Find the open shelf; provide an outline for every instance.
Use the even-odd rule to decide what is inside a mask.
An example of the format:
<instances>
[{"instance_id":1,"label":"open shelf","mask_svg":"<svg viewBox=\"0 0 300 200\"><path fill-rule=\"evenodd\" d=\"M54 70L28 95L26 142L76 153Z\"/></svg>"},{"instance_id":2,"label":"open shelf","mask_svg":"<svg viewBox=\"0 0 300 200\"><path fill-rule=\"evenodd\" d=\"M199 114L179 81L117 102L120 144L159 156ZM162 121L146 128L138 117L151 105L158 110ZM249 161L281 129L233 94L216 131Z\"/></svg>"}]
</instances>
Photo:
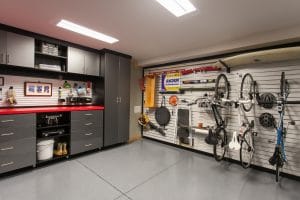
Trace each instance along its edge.
<instances>
[{"instance_id":1,"label":"open shelf","mask_svg":"<svg viewBox=\"0 0 300 200\"><path fill-rule=\"evenodd\" d=\"M61 128L70 127L70 124L63 124L59 125L49 126L37 127L37 130L54 129L57 128Z\"/></svg>"},{"instance_id":2,"label":"open shelf","mask_svg":"<svg viewBox=\"0 0 300 200\"><path fill-rule=\"evenodd\" d=\"M44 53L37 51L35 53L36 55L47 56L53 58L63 59L67 59L67 57L63 56L55 55Z\"/></svg>"},{"instance_id":3,"label":"open shelf","mask_svg":"<svg viewBox=\"0 0 300 200\"><path fill-rule=\"evenodd\" d=\"M66 134L61 134L50 136L46 136L42 137L44 136L41 137L41 136L36 139L53 139L61 137L71 136L70 135L69 133Z\"/></svg>"},{"instance_id":4,"label":"open shelf","mask_svg":"<svg viewBox=\"0 0 300 200\"><path fill-rule=\"evenodd\" d=\"M69 158L69 154L61 156L53 156L53 158L45 160L37 160L37 164L39 165L40 164L51 163L49 162L57 161Z\"/></svg>"},{"instance_id":5,"label":"open shelf","mask_svg":"<svg viewBox=\"0 0 300 200\"><path fill-rule=\"evenodd\" d=\"M35 42L35 68L40 69L44 69L54 71L62 72L66 72L67 70L67 55L68 47L58 44L48 42L36 39Z\"/></svg>"}]
</instances>

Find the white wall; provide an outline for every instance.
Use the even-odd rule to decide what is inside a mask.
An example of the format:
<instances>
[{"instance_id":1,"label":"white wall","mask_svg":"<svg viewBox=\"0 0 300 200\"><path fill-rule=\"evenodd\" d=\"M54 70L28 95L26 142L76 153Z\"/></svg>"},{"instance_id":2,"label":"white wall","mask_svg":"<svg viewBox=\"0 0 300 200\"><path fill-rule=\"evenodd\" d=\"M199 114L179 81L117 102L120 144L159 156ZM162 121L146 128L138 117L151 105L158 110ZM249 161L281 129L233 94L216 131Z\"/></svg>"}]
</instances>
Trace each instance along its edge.
<instances>
[{"instance_id":1,"label":"white wall","mask_svg":"<svg viewBox=\"0 0 300 200\"><path fill-rule=\"evenodd\" d=\"M4 75L0 75L2 77L4 77L4 86L0 86L1 89L2 87L2 94L3 98L0 102L0 107L6 107L10 105L6 103L7 96L7 92L10 86L14 86L13 87L16 93L17 104L14 106L41 106L58 105L58 88L63 86L64 80L50 79L43 78L27 77L20 76ZM50 97L43 97L37 96L33 97L24 95L24 83L26 82L41 82L52 83L52 96ZM62 98L66 98L68 94L70 89L63 89L62 92ZM68 81L68 84L69 83L73 86L75 82L79 85L82 85L86 82L78 81ZM88 96L92 97L92 91ZM75 97L76 96L76 92L74 91L73 93Z\"/></svg>"},{"instance_id":2,"label":"white wall","mask_svg":"<svg viewBox=\"0 0 300 200\"><path fill-rule=\"evenodd\" d=\"M251 73L254 79L258 82L259 88L261 93L267 92L271 92L276 96L279 91L281 71L286 71L286 77L290 83L291 93L289 97L290 100L300 100L300 61L294 61L292 62L285 62L260 65L250 65L241 67L233 68L230 74L226 74L231 85L230 99L237 99L238 97L241 81L241 77L246 73ZM278 113L275 106L273 109L265 109L256 105L252 111L247 113L248 119L255 119L255 130L259 133L255 140L255 144L256 150L254 158L254 164L260 166L267 168L274 169L268 162L274 151L276 135L274 129L267 129L262 127L259 123L258 117L264 112L270 112L278 121ZM289 105L286 110L285 125L291 120L296 120L296 126L290 126L286 140L286 148L288 164L284 166L284 172L295 175L300 176L300 136L299 132L300 128L300 105ZM153 130L145 131L144 135L148 137L175 144L180 145L176 133L176 121L177 111L175 108L175 114L171 117L171 121L166 127L166 137ZM213 116L208 112L196 106L192 106L192 126L196 126L200 122L204 123L204 126L215 124ZM236 109L232 108L223 112L228 121L228 125L227 129L231 140L232 131L239 131L238 114ZM207 136L200 133L195 136L195 142L194 146L188 146L189 148L211 153L213 152L213 147L205 143L204 138ZM207 79L216 78L219 72L207 72L188 75L182 77L182 80L199 79ZM185 99L190 100L198 97L202 97L205 92L188 92L178 95L180 100ZM156 104L160 105L162 95L158 93L161 84L158 80L156 87ZM202 65L195 63L188 67L180 66L167 66L164 68L175 69L180 69L198 67ZM231 150L226 156L239 161L239 152ZM151 121L157 125L154 117L155 109L148 110ZM167 70L162 68L145 69L146 74L148 73ZM210 86L214 87L214 83L198 85L198 87ZM178 107L187 108L186 104L180 103ZM169 110L173 109L168 103L167 105ZM171 95L165 95L167 100Z\"/></svg>"}]
</instances>

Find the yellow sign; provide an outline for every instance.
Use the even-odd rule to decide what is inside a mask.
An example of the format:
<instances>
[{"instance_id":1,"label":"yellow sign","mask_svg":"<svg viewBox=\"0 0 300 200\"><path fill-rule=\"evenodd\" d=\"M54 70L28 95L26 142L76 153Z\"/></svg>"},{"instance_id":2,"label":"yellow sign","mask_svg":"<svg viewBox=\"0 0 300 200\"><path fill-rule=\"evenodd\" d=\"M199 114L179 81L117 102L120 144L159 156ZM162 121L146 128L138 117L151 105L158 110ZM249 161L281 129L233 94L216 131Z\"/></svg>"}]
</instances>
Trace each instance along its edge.
<instances>
[{"instance_id":1,"label":"yellow sign","mask_svg":"<svg viewBox=\"0 0 300 200\"><path fill-rule=\"evenodd\" d=\"M174 72L170 73L162 74L162 81L161 90L164 91L179 91L180 87L180 76L181 76L180 72Z\"/></svg>"}]
</instances>

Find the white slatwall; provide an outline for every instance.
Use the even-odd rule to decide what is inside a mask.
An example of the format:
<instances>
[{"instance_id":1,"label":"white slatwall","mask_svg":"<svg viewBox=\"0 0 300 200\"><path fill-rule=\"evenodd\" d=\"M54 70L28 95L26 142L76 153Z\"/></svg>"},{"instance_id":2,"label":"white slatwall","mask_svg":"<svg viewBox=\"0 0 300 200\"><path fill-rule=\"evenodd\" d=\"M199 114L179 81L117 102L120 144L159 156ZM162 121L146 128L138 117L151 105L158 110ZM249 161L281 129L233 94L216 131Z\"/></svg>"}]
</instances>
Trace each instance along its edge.
<instances>
[{"instance_id":1,"label":"white slatwall","mask_svg":"<svg viewBox=\"0 0 300 200\"><path fill-rule=\"evenodd\" d=\"M286 77L289 81L291 90L289 100L300 100L300 61L294 61L292 62L284 62L268 64L252 65L241 67L232 68L230 74L225 73L231 85L230 98L234 100L238 98L242 76L246 73L250 73L257 82L259 86L260 93L267 92L272 92L276 97L279 91L279 87L281 72L285 70ZM254 158L254 165L261 166L267 168L274 169L274 167L268 164L268 159L273 155L276 137L275 129L266 129L260 126L258 118L262 112L269 112L278 120L278 114L276 106L272 109L265 109L256 105L247 115L249 120L255 119L255 128L259 135L255 139L255 144L256 150ZM286 152L288 160L288 164L284 166L283 172L294 175L300 176L300 105L288 105L285 118L285 126L289 120L295 120L296 126L289 126L286 142ZM144 136L179 145L178 139L176 136L176 107L174 114L171 118L170 122L166 127L166 137L162 136L154 130L144 131ZM191 109L192 117L192 126L196 126L200 122L204 123L204 126L215 124L213 116L202 108L195 105ZM231 139L232 131L239 131L238 118L238 109L231 108L222 112L228 121L227 129L229 136L229 142ZM187 146L190 148L210 153L213 153L213 147L205 143L204 138L207 136L203 134L196 134L194 146ZM214 79L218 76L219 72L206 72L182 76L182 80L201 79ZM160 68L150 68L145 70L145 74L153 72L165 71L169 69L186 69L201 66L201 63L189 63L189 66L168 66ZM185 99L189 100L201 97L207 92L196 91L190 92L188 91L183 94L178 95L180 100ZM160 80L158 80L156 86L156 102L159 107L162 97L158 92L161 86ZM230 150L227 156L235 160L239 160L239 151ZM156 124L154 113L155 109L146 109L152 122ZM214 86L214 82L209 84L202 84L198 87L210 86ZM187 108L184 103L179 103L178 108ZM171 112L174 108L167 103L168 108ZM165 95L167 101L170 95Z\"/></svg>"},{"instance_id":2,"label":"white slatwall","mask_svg":"<svg viewBox=\"0 0 300 200\"><path fill-rule=\"evenodd\" d=\"M58 88L63 86L64 80L50 79L42 78L24 77L18 76L4 75L0 75L0 77L4 77L5 81L4 80L5 84L4 86L0 86L1 89L2 87L2 94L3 98L1 102L0 103L0 107L5 107L9 106L5 100L7 97L7 92L10 86L13 86L16 93L17 104L14 106L43 106L58 105ZM24 82L43 82L52 83L52 96L50 97L28 97L24 96ZM63 89L62 92L62 98L65 98L69 92L69 89ZM77 85L83 85L84 82L76 81ZM72 87L75 82L73 81L67 81L72 85ZM76 96L75 92L73 92L74 96ZM91 93L89 96L92 96L92 91ZM64 104L59 104L62 105Z\"/></svg>"}]
</instances>

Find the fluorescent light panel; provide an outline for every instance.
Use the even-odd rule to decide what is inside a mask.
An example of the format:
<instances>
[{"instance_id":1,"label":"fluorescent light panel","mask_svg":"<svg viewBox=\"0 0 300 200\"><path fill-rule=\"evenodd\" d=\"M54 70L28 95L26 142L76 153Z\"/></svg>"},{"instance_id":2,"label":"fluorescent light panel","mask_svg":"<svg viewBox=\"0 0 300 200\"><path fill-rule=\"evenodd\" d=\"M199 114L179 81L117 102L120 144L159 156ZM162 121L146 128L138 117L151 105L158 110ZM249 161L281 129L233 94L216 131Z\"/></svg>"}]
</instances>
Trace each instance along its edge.
<instances>
[{"instance_id":1,"label":"fluorescent light panel","mask_svg":"<svg viewBox=\"0 0 300 200\"><path fill-rule=\"evenodd\" d=\"M114 43L118 42L119 40L110 36L98 32L88 28L74 23L63 19L58 24L57 22L57 26L74 32L87 36L92 38L106 42L111 44Z\"/></svg>"},{"instance_id":2,"label":"fluorescent light panel","mask_svg":"<svg viewBox=\"0 0 300 200\"><path fill-rule=\"evenodd\" d=\"M163 6L173 14L177 17L179 17L192 12L196 10L195 6L188 0L155 0Z\"/></svg>"}]
</instances>

